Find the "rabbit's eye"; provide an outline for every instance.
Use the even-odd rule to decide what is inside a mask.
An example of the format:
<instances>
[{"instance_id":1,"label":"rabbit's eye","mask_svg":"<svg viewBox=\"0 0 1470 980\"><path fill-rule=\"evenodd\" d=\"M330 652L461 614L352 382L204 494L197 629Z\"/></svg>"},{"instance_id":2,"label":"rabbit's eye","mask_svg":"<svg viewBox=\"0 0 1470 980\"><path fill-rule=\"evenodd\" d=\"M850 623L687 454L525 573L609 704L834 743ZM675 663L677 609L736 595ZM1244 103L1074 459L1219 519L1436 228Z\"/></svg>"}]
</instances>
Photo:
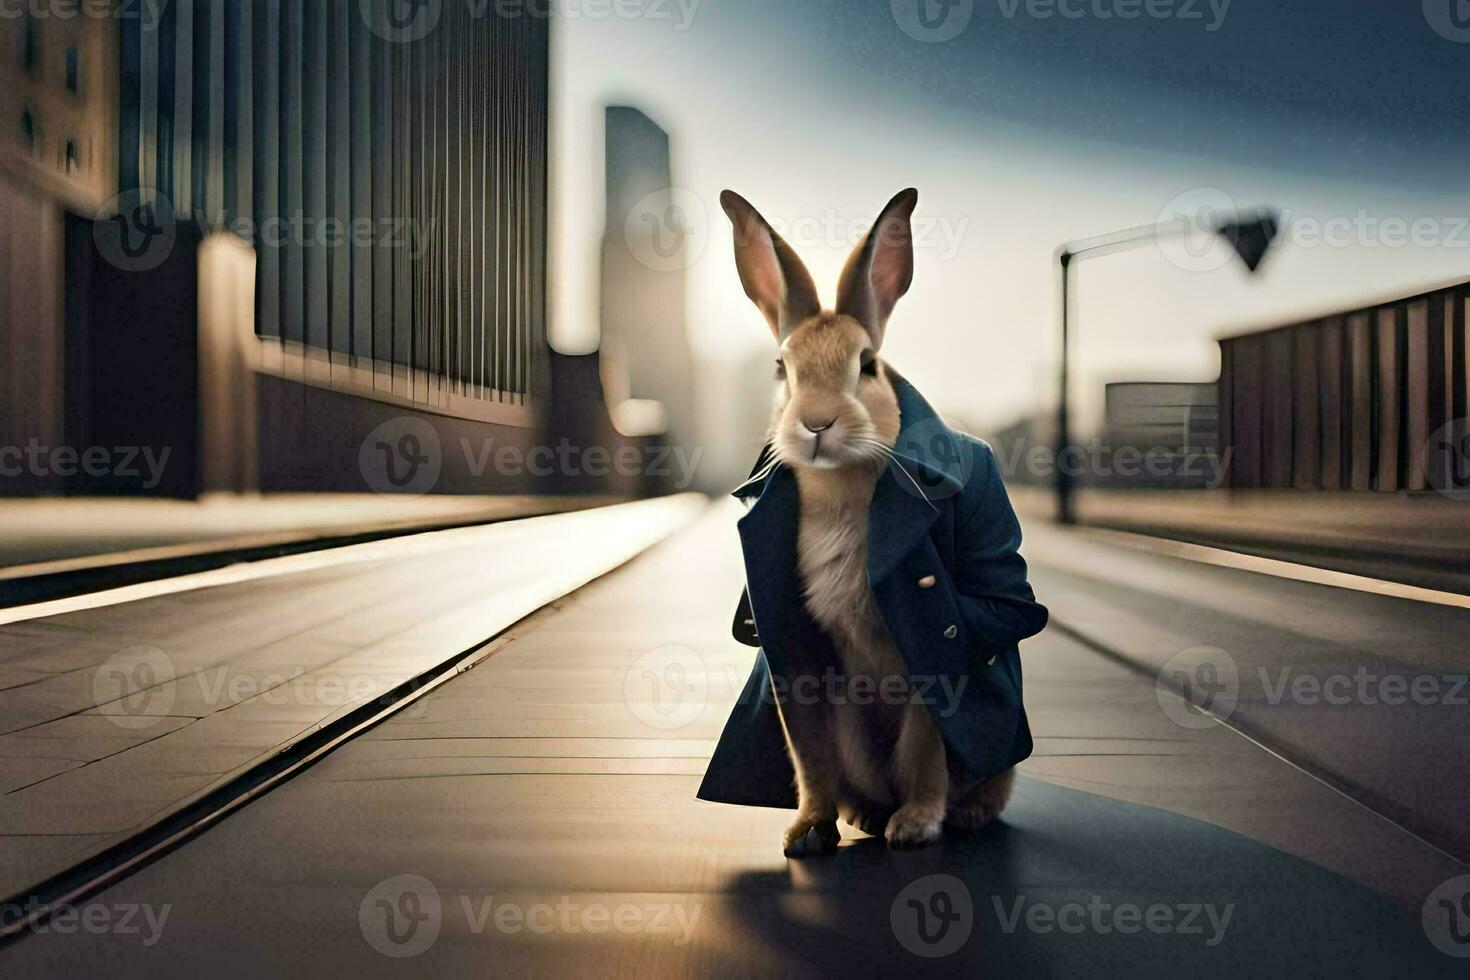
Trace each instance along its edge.
<instances>
[{"instance_id":1,"label":"rabbit's eye","mask_svg":"<svg viewBox=\"0 0 1470 980\"><path fill-rule=\"evenodd\" d=\"M862 375L873 377L877 376L877 362L875 356L869 354L864 356L860 364L860 371Z\"/></svg>"}]
</instances>

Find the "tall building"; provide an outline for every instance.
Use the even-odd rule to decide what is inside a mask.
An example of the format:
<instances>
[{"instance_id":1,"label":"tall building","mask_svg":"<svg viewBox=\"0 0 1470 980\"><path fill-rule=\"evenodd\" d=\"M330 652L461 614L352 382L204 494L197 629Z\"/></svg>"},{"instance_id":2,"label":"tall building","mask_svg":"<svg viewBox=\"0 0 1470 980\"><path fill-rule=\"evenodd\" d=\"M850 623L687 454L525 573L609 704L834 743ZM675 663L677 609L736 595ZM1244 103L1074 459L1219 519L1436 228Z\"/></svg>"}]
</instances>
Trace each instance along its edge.
<instances>
[{"instance_id":1,"label":"tall building","mask_svg":"<svg viewBox=\"0 0 1470 980\"><path fill-rule=\"evenodd\" d=\"M481 421L528 425L547 384L544 344L545 113L548 21L527 7L508 17L495 5L403 4L397 0L244 1L175 0L154 29L139 20L122 21L121 182L203 229L240 232L256 250L255 333L279 345L263 351L262 370L320 387Z\"/></svg>"},{"instance_id":2,"label":"tall building","mask_svg":"<svg viewBox=\"0 0 1470 980\"><path fill-rule=\"evenodd\" d=\"M15 5L13 16L0 17L0 351L0 445L21 448L31 445L54 447L64 442L64 333L63 214L69 210L93 215L107 200L116 187L117 26L113 19L90 17L38 17L28 5ZM0 494L55 492L62 486L60 475L22 467L0 474Z\"/></svg>"},{"instance_id":3,"label":"tall building","mask_svg":"<svg viewBox=\"0 0 1470 980\"><path fill-rule=\"evenodd\" d=\"M665 435L677 444L689 444L695 433L692 356L686 330L686 267L696 259L690 252L686 194L673 185L669 135L642 111L630 106L609 106L605 113L606 214L602 251L601 310L602 371L614 424L627 435Z\"/></svg>"}]
</instances>

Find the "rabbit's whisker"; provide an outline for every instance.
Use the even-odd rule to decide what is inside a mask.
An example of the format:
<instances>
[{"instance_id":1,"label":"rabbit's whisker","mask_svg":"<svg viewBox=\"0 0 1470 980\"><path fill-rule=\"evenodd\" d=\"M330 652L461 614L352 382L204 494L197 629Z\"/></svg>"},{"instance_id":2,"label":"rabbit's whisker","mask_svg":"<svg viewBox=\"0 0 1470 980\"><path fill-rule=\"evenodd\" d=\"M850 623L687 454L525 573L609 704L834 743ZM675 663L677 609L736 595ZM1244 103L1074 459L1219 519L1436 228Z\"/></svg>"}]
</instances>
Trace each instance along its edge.
<instances>
[{"instance_id":1,"label":"rabbit's whisker","mask_svg":"<svg viewBox=\"0 0 1470 980\"><path fill-rule=\"evenodd\" d=\"M916 479L910 474L897 455L891 448L875 440L862 439L858 441L875 449L893 465L914 488L919 495L931 509L938 510L929 499Z\"/></svg>"}]
</instances>

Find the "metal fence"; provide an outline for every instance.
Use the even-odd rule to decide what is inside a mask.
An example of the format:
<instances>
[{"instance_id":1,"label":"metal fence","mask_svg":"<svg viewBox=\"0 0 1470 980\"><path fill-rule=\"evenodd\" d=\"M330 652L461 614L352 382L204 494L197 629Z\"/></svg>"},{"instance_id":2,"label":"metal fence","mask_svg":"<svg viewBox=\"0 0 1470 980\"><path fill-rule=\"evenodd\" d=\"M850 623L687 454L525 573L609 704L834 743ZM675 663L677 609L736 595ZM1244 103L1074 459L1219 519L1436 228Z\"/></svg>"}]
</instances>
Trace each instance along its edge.
<instances>
[{"instance_id":1,"label":"metal fence","mask_svg":"<svg viewBox=\"0 0 1470 980\"><path fill-rule=\"evenodd\" d=\"M1466 306L1470 301L1470 287L1463 280L1419 294L1285 326L1221 340L1221 441L1231 452L1229 484L1235 487L1377 490L1462 489L1467 483L1463 465L1457 465L1456 425L1463 427L1470 391L1466 368Z\"/></svg>"},{"instance_id":2,"label":"metal fence","mask_svg":"<svg viewBox=\"0 0 1470 980\"><path fill-rule=\"evenodd\" d=\"M448 398L526 403L544 335L547 19L524 7L507 17L498 5L404 5L393 0L171 0L156 27L139 18L122 20L119 172L122 189L143 188L167 201L178 219L245 234L257 251L256 327L258 335L320 354L328 363L369 371L369 388L382 388L445 408ZM421 9L439 18L423 35L390 16Z\"/></svg>"}]
</instances>

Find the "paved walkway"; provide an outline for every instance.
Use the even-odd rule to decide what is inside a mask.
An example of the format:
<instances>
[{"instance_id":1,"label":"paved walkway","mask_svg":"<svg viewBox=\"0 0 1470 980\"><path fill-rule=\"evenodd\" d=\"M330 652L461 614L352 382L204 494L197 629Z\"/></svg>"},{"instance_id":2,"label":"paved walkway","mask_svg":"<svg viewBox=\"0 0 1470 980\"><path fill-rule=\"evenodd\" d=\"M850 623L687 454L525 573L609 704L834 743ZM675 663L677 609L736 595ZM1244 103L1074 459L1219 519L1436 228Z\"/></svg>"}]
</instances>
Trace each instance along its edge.
<instances>
[{"instance_id":1,"label":"paved walkway","mask_svg":"<svg viewBox=\"0 0 1470 980\"><path fill-rule=\"evenodd\" d=\"M0 599L9 580L93 568L112 563L152 561L230 550L284 545L333 537L464 525L531 516L610 503L611 499L534 495L470 496L367 494L288 494L248 495L210 494L197 501L126 498L62 498L6 499L0 510Z\"/></svg>"},{"instance_id":2,"label":"paved walkway","mask_svg":"<svg viewBox=\"0 0 1470 980\"><path fill-rule=\"evenodd\" d=\"M1169 686L1189 685L1223 719L1462 860L1470 859L1470 828L1461 816L1470 812L1470 756L1447 747L1470 744L1470 688L1464 638L1470 630L1470 610L1291 580L1122 547L1106 537L1032 523L1026 547L1035 585L1061 626L1128 658L1151 677L1162 676ZM1366 857L1361 839L1322 834L1321 847L1340 846ZM1378 886L1417 895L1426 882L1404 878L1397 885L1379 878ZM1316 827L1296 822L1296 833L1319 837Z\"/></svg>"},{"instance_id":3,"label":"paved walkway","mask_svg":"<svg viewBox=\"0 0 1470 980\"><path fill-rule=\"evenodd\" d=\"M424 534L260 562L190 577L191 588L135 601L0 625L0 897L14 895L181 808L314 731L430 668L467 653L512 623L632 557L688 521L705 506L704 499L692 495Z\"/></svg>"},{"instance_id":4,"label":"paved walkway","mask_svg":"<svg viewBox=\"0 0 1470 980\"><path fill-rule=\"evenodd\" d=\"M1248 490L1139 490L1081 489L1075 503L1079 520L1085 524L1165 537L1459 593L1470 593L1470 508L1466 507L1467 492L1457 491L1454 497L1432 491L1388 493L1361 491ZM1017 486L1011 489L1017 508L1030 516L1050 518L1056 511L1050 489Z\"/></svg>"},{"instance_id":5,"label":"paved walkway","mask_svg":"<svg viewBox=\"0 0 1470 980\"><path fill-rule=\"evenodd\" d=\"M1394 878L1384 870L1398 863L1423 880L1457 873L1441 856L1226 728L1179 725L1161 707L1151 681L1052 631L1024 644L1029 706L1039 745L1003 821L979 836L897 854L849 829L835 858L788 863L779 851L788 812L707 804L693 799L702 769L752 657L725 630L742 579L730 509L719 507L697 525L516 627L492 657L168 856L89 901L99 921L131 911L144 928L124 936L109 928L32 936L0 952L0 971L42 977L102 971L110 976L605 975L670 976L922 971L926 975L1206 977L1333 975L1460 976L1462 964L1435 951L1415 915L1357 881Z\"/></svg>"}]
</instances>

